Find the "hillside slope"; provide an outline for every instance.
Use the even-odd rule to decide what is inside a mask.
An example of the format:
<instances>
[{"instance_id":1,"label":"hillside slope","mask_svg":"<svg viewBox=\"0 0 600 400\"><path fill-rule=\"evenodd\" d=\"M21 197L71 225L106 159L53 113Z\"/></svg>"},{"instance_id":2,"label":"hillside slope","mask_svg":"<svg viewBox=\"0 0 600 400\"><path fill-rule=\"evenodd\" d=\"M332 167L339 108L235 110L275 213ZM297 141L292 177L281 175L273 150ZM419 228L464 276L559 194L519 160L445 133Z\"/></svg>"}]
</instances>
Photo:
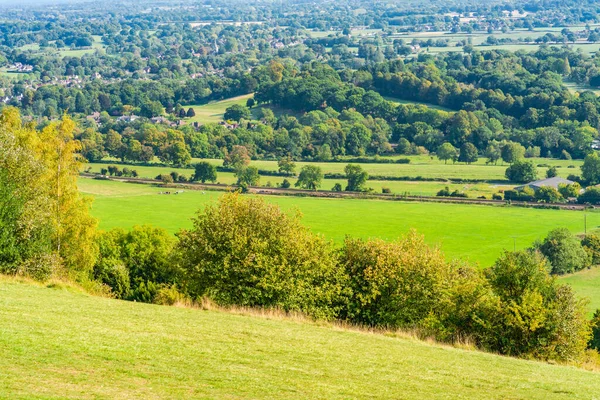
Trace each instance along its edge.
<instances>
[{"instance_id":1,"label":"hillside slope","mask_svg":"<svg viewBox=\"0 0 600 400\"><path fill-rule=\"evenodd\" d=\"M486 399L495 398L528 399L592 398L600 392L600 374L573 368L519 360L427 344L411 340L343 330L309 323L134 303L94 297L64 289L51 289L0 278L0 398L22 399L85 398L103 399L206 398L377 398L403 399L444 398Z\"/></svg>"}]
</instances>

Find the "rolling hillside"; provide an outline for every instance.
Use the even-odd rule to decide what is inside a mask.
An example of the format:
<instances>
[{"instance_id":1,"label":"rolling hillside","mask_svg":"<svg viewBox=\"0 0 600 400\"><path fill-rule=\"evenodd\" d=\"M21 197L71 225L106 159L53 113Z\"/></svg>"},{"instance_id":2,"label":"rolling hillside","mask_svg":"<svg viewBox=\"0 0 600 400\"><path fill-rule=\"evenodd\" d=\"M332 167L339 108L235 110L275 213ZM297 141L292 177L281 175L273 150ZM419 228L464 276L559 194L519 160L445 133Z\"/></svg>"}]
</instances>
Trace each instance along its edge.
<instances>
[{"instance_id":1,"label":"rolling hillside","mask_svg":"<svg viewBox=\"0 0 600 400\"><path fill-rule=\"evenodd\" d=\"M60 286L48 288L0 278L0 398L27 399L87 398L91 399L218 398L360 398L421 399L425 398L506 399L591 399L600 392L600 374L574 368L520 360L428 344L414 340L351 331L299 321L133 303L94 297Z\"/></svg>"}]
</instances>

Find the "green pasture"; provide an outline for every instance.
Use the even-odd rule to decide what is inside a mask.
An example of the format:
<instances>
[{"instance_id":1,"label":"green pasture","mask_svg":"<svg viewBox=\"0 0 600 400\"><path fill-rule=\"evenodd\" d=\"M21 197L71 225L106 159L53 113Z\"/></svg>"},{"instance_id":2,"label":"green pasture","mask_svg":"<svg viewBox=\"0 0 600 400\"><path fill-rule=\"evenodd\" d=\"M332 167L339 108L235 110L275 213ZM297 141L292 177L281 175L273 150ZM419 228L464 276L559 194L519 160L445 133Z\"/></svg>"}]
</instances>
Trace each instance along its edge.
<instances>
[{"instance_id":1,"label":"green pasture","mask_svg":"<svg viewBox=\"0 0 600 400\"><path fill-rule=\"evenodd\" d=\"M365 238L376 237L388 240L393 240L413 229L424 235L430 244L439 245L449 258L459 258L478 263L483 267L491 265L503 250L521 249L530 246L534 240L543 238L552 229L565 226L575 233L584 232L584 214L578 211L535 209L504 206L489 206L409 202L363 199L333 199L306 197L264 196L266 200L279 205L286 210L299 209L304 216L303 221L315 231L338 243L342 242L346 235ZM150 224L162 227L172 233L191 226L190 218L207 204L214 202L223 193L208 191L185 191L179 194L158 194L166 189L146 185L94 180L81 178L78 183L81 192L94 197L91 213L100 220L100 229L110 229L116 227L130 228L135 225ZM600 228L600 212L587 212L587 230Z\"/></svg>"},{"instance_id":2,"label":"green pasture","mask_svg":"<svg viewBox=\"0 0 600 400\"><path fill-rule=\"evenodd\" d=\"M495 165L485 165L486 158L481 158L473 164L445 162L439 160L433 155L426 156L406 156L392 157L392 159L407 158L411 160L409 164L383 163L364 163L360 165L371 175L398 177L448 179L456 179L498 181L506 181L502 184L510 184L505 177L505 172L508 165L499 162ZM558 175L565 178L570 174L580 175L581 171L582 160L565 160L538 158L530 159L536 165L549 165L557 167ZM166 173L176 170L188 175L193 172L193 168L179 169L171 167L139 166L127 166L137 170L141 176L153 178L159 174ZM343 162L296 162L296 169L298 173L304 165L318 165L324 173L344 173L344 169L347 164ZM277 161L253 160L250 165L256 166L258 169L276 171L278 170ZM111 164L110 160L100 163L87 164L93 172L97 172ZM222 165L222 160L216 159L193 159L192 163L203 161L208 161L216 165ZM538 178L544 178L548 166L538 167Z\"/></svg>"},{"instance_id":3,"label":"green pasture","mask_svg":"<svg viewBox=\"0 0 600 400\"><path fill-rule=\"evenodd\" d=\"M373 188L375 192L381 193L383 188L388 188L395 194L425 196L432 196L446 187L453 191L457 190L465 193L471 198L482 196L492 197L491 195L507 189L511 189L515 186L507 183L453 183L430 181L413 181L369 180L366 187ZM125 166L137 171L140 177L147 178L154 178L161 174L167 174L176 171L189 178L195 171L191 168L176 168L161 166ZM261 176L259 186L276 186L286 179L294 186L296 182L296 177L266 176ZM234 185L238 180L231 172L217 172L217 183ZM323 179L320 190L331 190L336 183L341 184L343 188L348 182L344 179ZM266 170L278 170L275 162L262 162L258 161L250 164ZM99 173L102 168L107 168L111 163L88 164L92 172ZM346 164L335 165L335 172L343 173L343 168ZM323 166L323 171L332 168L333 162ZM208 160L216 165L222 165L222 160ZM301 163L297 168L298 172L305 163ZM374 164L365 164L365 167ZM120 169L125 165L119 165Z\"/></svg>"},{"instance_id":4,"label":"green pasture","mask_svg":"<svg viewBox=\"0 0 600 400\"><path fill-rule=\"evenodd\" d=\"M589 310L593 312L595 310L600 309L600 267L594 267L590 269L586 269L570 275L560 278L561 281L570 284L578 295L590 299Z\"/></svg>"},{"instance_id":5,"label":"green pasture","mask_svg":"<svg viewBox=\"0 0 600 400\"><path fill-rule=\"evenodd\" d=\"M386 335L347 330L329 325L277 318L153 305L94 297L60 285L44 287L0 277L0 399L244 399L296 399L301 398L344 399L421 399L426 398L501 399L591 399L600 392L600 377L598 373L572 367L515 359L421 342L401 335Z\"/></svg>"},{"instance_id":6,"label":"green pasture","mask_svg":"<svg viewBox=\"0 0 600 400\"><path fill-rule=\"evenodd\" d=\"M246 105L247 99L251 98L253 94L244 95L235 97L225 100L213 102L201 105L197 105L185 106L186 110L189 106L194 109L196 116L186 119L189 123L198 122L202 124L213 122L219 122L223 120L223 116L227 108L235 104Z\"/></svg>"},{"instance_id":7,"label":"green pasture","mask_svg":"<svg viewBox=\"0 0 600 400\"><path fill-rule=\"evenodd\" d=\"M451 112L455 112L457 110L454 110L441 106L429 103L401 99L389 96L383 96L385 99L398 104L411 104L424 105L430 108L443 111Z\"/></svg>"}]
</instances>

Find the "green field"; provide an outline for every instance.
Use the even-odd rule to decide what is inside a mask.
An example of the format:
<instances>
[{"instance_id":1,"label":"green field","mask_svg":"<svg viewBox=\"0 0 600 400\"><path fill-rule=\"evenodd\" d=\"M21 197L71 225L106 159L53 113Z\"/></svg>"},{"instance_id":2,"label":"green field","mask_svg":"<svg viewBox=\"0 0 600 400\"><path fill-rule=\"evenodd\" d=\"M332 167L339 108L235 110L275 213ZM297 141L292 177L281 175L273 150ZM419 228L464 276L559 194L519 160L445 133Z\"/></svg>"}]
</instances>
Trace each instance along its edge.
<instances>
[{"instance_id":1,"label":"green field","mask_svg":"<svg viewBox=\"0 0 600 400\"><path fill-rule=\"evenodd\" d=\"M248 94L220 101L212 102L207 104L186 106L186 108L190 107L194 109L196 115L194 117L187 119L188 123L198 122L202 124L214 122L215 123L222 121L226 108L227 108L235 104L246 105L246 101L254 95L252 94Z\"/></svg>"},{"instance_id":2,"label":"green field","mask_svg":"<svg viewBox=\"0 0 600 400\"><path fill-rule=\"evenodd\" d=\"M579 296L588 298L590 301L589 308L592 312L595 310L600 309L600 267L595 267L595 268L583 270L574 274L560 278L562 282L569 283L574 289Z\"/></svg>"},{"instance_id":3,"label":"green field","mask_svg":"<svg viewBox=\"0 0 600 400\"><path fill-rule=\"evenodd\" d=\"M454 164L450 163L445 164L434 156L402 156L411 159L411 164L360 164L371 175L399 177L409 177L415 180L402 181L376 180L369 180L367 186L373 188L375 192L380 193L382 188L389 188L394 194L406 194L422 196L433 196L440 190L447 186L452 190L458 190L464 192L471 198L482 196L490 198L492 194L515 187L503 176L508 165L486 165L484 158L470 165L460 163ZM566 177L570 174L579 174L582 160L562 160L537 158L532 160L536 165L545 164L557 166L559 176ZM137 171L141 177L154 178L159 175L176 171L189 177L193 174L193 168L177 169L172 167L158 166L128 166ZM344 173L345 163L319 162L313 163L297 162L297 172L304 166L309 164L320 166L324 173ZM449 184L445 182L429 181L419 181L418 177L441 179L459 179L488 180L491 182ZM250 164L262 170L278 171L277 161L253 160ZM217 179L220 184L233 184L237 181L233 174L220 172ZM324 179L321 186L322 190L330 190L336 183L340 183L344 188L346 181L342 179ZM259 184L265 186L269 181L273 186L282 182L284 177L262 176ZM112 163L108 160L102 163L95 163L86 165L93 172L98 172ZM538 174L540 178L544 177L547 167L538 167ZM222 160L213 159L207 160L215 165L222 165ZM294 185L296 178L287 178ZM193 163L201 161L201 159L193 159Z\"/></svg>"},{"instance_id":4,"label":"green field","mask_svg":"<svg viewBox=\"0 0 600 400\"><path fill-rule=\"evenodd\" d=\"M476 198L480 196L486 196L490 198L492 194L497 193L501 190L511 189L515 186L508 183L457 183L451 184L446 182L426 181L403 181L369 180L367 186L374 189L375 193L381 193L382 188L388 188L395 194L404 194L422 196L435 196L438 191L447 187L453 191L458 190L467 194L471 198ZM128 166L137 171L140 177L153 178L161 174L168 174L175 171L188 177L193 174L193 169L189 168L180 169L158 166ZM262 176L258 185L264 186L270 184L274 186L281 183L284 179L288 179L293 186L297 180L293 177ZM217 176L217 183L226 184L235 184L237 180L233 173L219 172ZM345 164L335 163L318 163L324 171L342 173ZM324 179L321 186L321 190L330 190L337 182L344 187L348 182L343 179ZM250 164L266 170L277 170L277 162L266 162L256 161ZM92 172L99 173L102 168L107 168L111 163L96 163L88 165ZM216 165L222 165L222 160L207 160ZM364 168L368 169L376 164L365 164ZM298 170L307 163L298 163Z\"/></svg>"},{"instance_id":5,"label":"green field","mask_svg":"<svg viewBox=\"0 0 600 400\"><path fill-rule=\"evenodd\" d=\"M419 342L414 339L351 331L323 324L212 311L160 306L94 297L59 286L47 288L0 277L0 398L21 399L179 399L202 398L220 399L273 398L283 399L314 398L417 399L434 398L479 399L592 399L600 392L600 374L583 369L515 359Z\"/></svg>"},{"instance_id":6,"label":"green field","mask_svg":"<svg viewBox=\"0 0 600 400\"><path fill-rule=\"evenodd\" d=\"M304 215L303 221L314 230L341 244L346 234L364 238L375 237L392 240L414 228L425 236L429 243L439 245L449 257L466 259L488 267L504 249L523 248L530 246L533 241L544 237L551 229L564 226L575 232L582 232L584 228L584 213L577 211L533 209L526 208L369 200L365 199L328 199L308 197L291 197L265 196L268 201L278 204L286 210L299 209ZM85 179L79 179L79 187L82 192L95 197L92 214L99 219L102 230L117 227L130 228L137 224L151 224L165 228L172 233L191 226L190 219L198 209L218 198L223 192L186 191L178 195L160 195L161 188L144 185ZM600 227L600 213L592 212L587 215L588 231Z\"/></svg>"}]
</instances>

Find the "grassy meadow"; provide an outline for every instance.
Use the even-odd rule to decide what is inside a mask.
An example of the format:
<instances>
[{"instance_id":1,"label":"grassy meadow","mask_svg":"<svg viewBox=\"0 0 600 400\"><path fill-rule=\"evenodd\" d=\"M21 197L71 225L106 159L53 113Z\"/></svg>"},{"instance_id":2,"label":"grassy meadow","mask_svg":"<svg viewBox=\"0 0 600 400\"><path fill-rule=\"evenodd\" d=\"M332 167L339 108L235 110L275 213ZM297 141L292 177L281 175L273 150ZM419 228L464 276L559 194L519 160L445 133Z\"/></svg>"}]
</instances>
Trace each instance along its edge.
<instances>
[{"instance_id":1,"label":"grassy meadow","mask_svg":"<svg viewBox=\"0 0 600 400\"><path fill-rule=\"evenodd\" d=\"M220 101L216 101L201 105L197 105L185 106L186 109L190 107L194 109L196 115L186 120L189 123L197 122L201 124L210 123L217 123L223 120L223 116L227 108L235 104L246 105L247 100L253 96L253 94L247 94Z\"/></svg>"},{"instance_id":2,"label":"grassy meadow","mask_svg":"<svg viewBox=\"0 0 600 400\"><path fill-rule=\"evenodd\" d=\"M591 399L600 392L600 381L598 373L572 367L515 359L421 342L407 337L367 333L296 320L153 305L94 297L60 285L45 287L0 278L0 398L21 399L104 399L275 398L282 399L313 398L342 399L352 398L405 399L441 398L472 399Z\"/></svg>"}]
</instances>

